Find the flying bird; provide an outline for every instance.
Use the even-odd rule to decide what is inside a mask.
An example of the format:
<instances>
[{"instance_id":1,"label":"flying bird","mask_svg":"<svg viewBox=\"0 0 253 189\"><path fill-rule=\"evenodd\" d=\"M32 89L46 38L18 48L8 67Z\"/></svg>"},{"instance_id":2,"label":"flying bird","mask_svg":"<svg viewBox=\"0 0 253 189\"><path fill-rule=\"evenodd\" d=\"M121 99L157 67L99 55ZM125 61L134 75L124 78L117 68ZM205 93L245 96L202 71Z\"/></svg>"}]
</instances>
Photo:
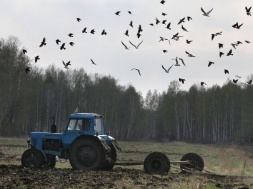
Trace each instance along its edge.
<instances>
[{"instance_id":1,"label":"flying bird","mask_svg":"<svg viewBox=\"0 0 253 189\"><path fill-rule=\"evenodd\" d=\"M224 53L220 51L219 53L219 57L222 57L220 56L224 55Z\"/></svg>"},{"instance_id":2,"label":"flying bird","mask_svg":"<svg viewBox=\"0 0 253 189\"><path fill-rule=\"evenodd\" d=\"M89 32L92 34L95 34L95 29L93 29Z\"/></svg>"},{"instance_id":3,"label":"flying bird","mask_svg":"<svg viewBox=\"0 0 253 189\"><path fill-rule=\"evenodd\" d=\"M186 43L189 44L193 41L192 40L188 40L187 38Z\"/></svg>"},{"instance_id":4,"label":"flying bird","mask_svg":"<svg viewBox=\"0 0 253 189\"><path fill-rule=\"evenodd\" d=\"M187 80L180 78L179 77L179 82L182 82L184 85L184 82Z\"/></svg>"},{"instance_id":5,"label":"flying bird","mask_svg":"<svg viewBox=\"0 0 253 189\"><path fill-rule=\"evenodd\" d=\"M208 66L209 67L213 64L215 63L211 61L209 61Z\"/></svg>"},{"instance_id":6,"label":"flying bird","mask_svg":"<svg viewBox=\"0 0 253 189\"><path fill-rule=\"evenodd\" d=\"M178 25L182 23L183 22L185 22L185 17L181 19L180 20L178 23Z\"/></svg>"},{"instance_id":7,"label":"flying bird","mask_svg":"<svg viewBox=\"0 0 253 189\"><path fill-rule=\"evenodd\" d=\"M56 43L58 46L61 41L58 39L56 39Z\"/></svg>"},{"instance_id":8,"label":"flying bird","mask_svg":"<svg viewBox=\"0 0 253 189\"><path fill-rule=\"evenodd\" d=\"M26 73L30 72L30 67L26 67L28 68L25 68L25 73L28 74Z\"/></svg>"},{"instance_id":9,"label":"flying bird","mask_svg":"<svg viewBox=\"0 0 253 189\"><path fill-rule=\"evenodd\" d=\"M233 82L236 83L238 82L238 79L233 79Z\"/></svg>"},{"instance_id":10,"label":"flying bird","mask_svg":"<svg viewBox=\"0 0 253 189\"><path fill-rule=\"evenodd\" d=\"M138 28L138 33L142 32L143 31L141 25L139 25Z\"/></svg>"},{"instance_id":11,"label":"flying bird","mask_svg":"<svg viewBox=\"0 0 253 189\"><path fill-rule=\"evenodd\" d=\"M140 38L141 35L138 31L137 36L137 38Z\"/></svg>"},{"instance_id":12,"label":"flying bird","mask_svg":"<svg viewBox=\"0 0 253 189\"><path fill-rule=\"evenodd\" d=\"M173 66L180 66L180 64L178 62L178 57L175 58L171 60L175 60L176 62L177 63Z\"/></svg>"},{"instance_id":13,"label":"flying bird","mask_svg":"<svg viewBox=\"0 0 253 189\"><path fill-rule=\"evenodd\" d=\"M169 73L170 69L174 66L172 64L167 70L162 64L162 68L166 71L164 72Z\"/></svg>"},{"instance_id":14,"label":"flying bird","mask_svg":"<svg viewBox=\"0 0 253 189\"><path fill-rule=\"evenodd\" d=\"M185 52L188 56L189 57L195 57L195 56L186 51Z\"/></svg>"},{"instance_id":15,"label":"flying bird","mask_svg":"<svg viewBox=\"0 0 253 189\"><path fill-rule=\"evenodd\" d=\"M166 28L170 30L172 29L170 27L171 23L171 22L167 24Z\"/></svg>"},{"instance_id":16,"label":"flying bird","mask_svg":"<svg viewBox=\"0 0 253 189\"><path fill-rule=\"evenodd\" d=\"M252 7L246 8L248 7L245 7L246 13L248 16L251 16L251 12L250 12Z\"/></svg>"},{"instance_id":17,"label":"flying bird","mask_svg":"<svg viewBox=\"0 0 253 189\"><path fill-rule=\"evenodd\" d=\"M101 34L102 35L107 35L107 33L104 29Z\"/></svg>"},{"instance_id":18,"label":"flying bird","mask_svg":"<svg viewBox=\"0 0 253 189\"><path fill-rule=\"evenodd\" d=\"M243 23L239 25L238 22L236 24L232 25L233 28L240 29L240 28L243 24Z\"/></svg>"},{"instance_id":19,"label":"flying bird","mask_svg":"<svg viewBox=\"0 0 253 189\"><path fill-rule=\"evenodd\" d=\"M92 63L92 64L96 65L96 63L91 59L90 59Z\"/></svg>"},{"instance_id":20,"label":"flying bird","mask_svg":"<svg viewBox=\"0 0 253 189\"><path fill-rule=\"evenodd\" d=\"M211 34L211 39L213 40L215 36L222 35L222 31L220 32L218 32L214 34Z\"/></svg>"},{"instance_id":21,"label":"flying bird","mask_svg":"<svg viewBox=\"0 0 253 189\"><path fill-rule=\"evenodd\" d=\"M68 43L72 46L74 45L74 42L72 42Z\"/></svg>"},{"instance_id":22,"label":"flying bird","mask_svg":"<svg viewBox=\"0 0 253 189\"><path fill-rule=\"evenodd\" d=\"M129 25L132 27L133 27L133 20L132 22L131 20Z\"/></svg>"},{"instance_id":23,"label":"flying bird","mask_svg":"<svg viewBox=\"0 0 253 189\"><path fill-rule=\"evenodd\" d=\"M181 27L183 31L188 32L188 30L182 25Z\"/></svg>"},{"instance_id":24,"label":"flying bird","mask_svg":"<svg viewBox=\"0 0 253 189\"><path fill-rule=\"evenodd\" d=\"M183 59L182 58L178 58L182 63L185 67L186 66Z\"/></svg>"},{"instance_id":25,"label":"flying bird","mask_svg":"<svg viewBox=\"0 0 253 189\"><path fill-rule=\"evenodd\" d=\"M241 44L243 43L240 41L236 41L238 42L232 43L231 44L234 49L236 49L236 45L237 47L240 43Z\"/></svg>"},{"instance_id":26,"label":"flying bird","mask_svg":"<svg viewBox=\"0 0 253 189\"><path fill-rule=\"evenodd\" d=\"M164 16L168 15L166 13L162 12L162 15Z\"/></svg>"},{"instance_id":27,"label":"flying bird","mask_svg":"<svg viewBox=\"0 0 253 189\"><path fill-rule=\"evenodd\" d=\"M232 50L231 48L227 54L227 56L234 55L232 54Z\"/></svg>"},{"instance_id":28,"label":"flying bird","mask_svg":"<svg viewBox=\"0 0 253 189\"><path fill-rule=\"evenodd\" d=\"M137 70L140 76L141 76L140 70L136 68L132 68L131 71L133 70Z\"/></svg>"},{"instance_id":29,"label":"flying bird","mask_svg":"<svg viewBox=\"0 0 253 189\"><path fill-rule=\"evenodd\" d=\"M127 12L130 14L132 14L132 12L130 11Z\"/></svg>"},{"instance_id":30,"label":"flying bird","mask_svg":"<svg viewBox=\"0 0 253 189\"><path fill-rule=\"evenodd\" d=\"M62 59L63 64L65 69L68 69L68 66L71 65L69 60L66 64Z\"/></svg>"},{"instance_id":31,"label":"flying bird","mask_svg":"<svg viewBox=\"0 0 253 189\"><path fill-rule=\"evenodd\" d=\"M202 11L204 16L211 17L208 15L212 12L213 8L209 11L208 12L204 11L204 10L201 6L201 11Z\"/></svg>"},{"instance_id":32,"label":"flying bird","mask_svg":"<svg viewBox=\"0 0 253 189\"><path fill-rule=\"evenodd\" d=\"M134 45L129 39L129 43L132 45L137 49L138 49L138 47L142 44L143 40L136 46L137 45Z\"/></svg>"},{"instance_id":33,"label":"flying bird","mask_svg":"<svg viewBox=\"0 0 253 189\"><path fill-rule=\"evenodd\" d=\"M252 43L250 41L246 40L244 41L249 44L250 43Z\"/></svg>"},{"instance_id":34,"label":"flying bird","mask_svg":"<svg viewBox=\"0 0 253 189\"><path fill-rule=\"evenodd\" d=\"M224 69L224 73L227 74L229 74L229 71L226 69Z\"/></svg>"},{"instance_id":35,"label":"flying bird","mask_svg":"<svg viewBox=\"0 0 253 189\"><path fill-rule=\"evenodd\" d=\"M69 37L73 37L73 33L69 33L68 35Z\"/></svg>"},{"instance_id":36,"label":"flying bird","mask_svg":"<svg viewBox=\"0 0 253 189\"><path fill-rule=\"evenodd\" d=\"M179 36L179 33L177 33L173 35L171 39L173 39L177 41L178 41L180 37L184 37L183 36Z\"/></svg>"},{"instance_id":37,"label":"flying bird","mask_svg":"<svg viewBox=\"0 0 253 189\"><path fill-rule=\"evenodd\" d=\"M163 50L164 54L165 53L169 52L167 50Z\"/></svg>"},{"instance_id":38,"label":"flying bird","mask_svg":"<svg viewBox=\"0 0 253 189\"><path fill-rule=\"evenodd\" d=\"M252 79L251 79L247 82L245 83L249 84L252 84Z\"/></svg>"},{"instance_id":39,"label":"flying bird","mask_svg":"<svg viewBox=\"0 0 253 189\"><path fill-rule=\"evenodd\" d=\"M35 57L35 64L39 59L40 61L40 59L39 55Z\"/></svg>"},{"instance_id":40,"label":"flying bird","mask_svg":"<svg viewBox=\"0 0 253 189\"><path fill-rule=\"evenodd\" d=\"M81 20L80 18L76 18L79 23Z\"/></svg>"},{"instance_id":41,"label":"flying bird","mask_svg":"<svg viewBox=\"0 0 253 189\"><path fill-rule=\"evenodd\" d=\"M82 33L87 33L87 30L86 32L87 28L86 26L82 31Z\"/></svg>"},{"instance_id":42,"label":"flying bird","mask_svg":"<svg viewBox=\"0 0 253 189\"><path fill-rule=\"evenodd\" d=\"M60 50L64 50L62 49L66 50L65 45L65 43L64 43L60 46Z\"/></svg>"},{"instance_id":43,"label":"flying bird","mask_svg":"<svg viewBox=\"0 0 253 189\"><path fill-rule=\"evenodd\" d=\"M201 82L201 86L208 85L204 82Z\"/></svg>"},{"instance_id":44,"label":"flying bird","mask_svg":"<svg viewBox=\"0 0 253 189\"><path fill-rule=\"evenodd\" d=\"M128 31L127 29L126 32L124 34L127 36L129 36Z\"/></svg>"},{"instance_id":45,"label":"flying bird","mask_svg":"<svg viewBox=\"0 0 253 189\"><path fill-rule=\"evenodd\" d=\"M187 20L189 21L193 19L189 16L187 16Z\"/></svg>"},{"instance_id":46,"label":"flying bird","mask_svg":"<svg viewBox=\"0 0 253 189\"><path fill-rule=\"evenodd\" d=\"M164 4L165 2L165 0L163 0L159 3Z\"/></svg>"},{"instance_id":47,"label":"flying bird","mask_svg":"<svg viewBox=\"0 0 253 189\"><path fill-rule=\"evenodd\" d=\"M46 41L45 37L44 37L39 47L41 47L45 45L46 45Z\"/></svg>"},{"instance_id":48,"label":"flying bird","mask_svg":"<svg viewBox=\"0 0 253 189\"><path fill-rule=\"evenodd\" d=\"M156 24L159 24L160 22L156 17Z\"/></svg>"},{"instance_id":49,"label":"flying bird","mask_svg":"<svg viewBox=\"0 0 253 189\"><path fill-rule=\"evenodd\" d=\"M119 16L119 15L121 11L117 11L115 14Z\"/></svg>"},{"instance_id":50,"label":"flying bird","mask_svg":"<svg viewBox=\"0 0 253 189\"><path fill-rule=\"evenodd\" d=\"M28 53L27 52L26 48L25 50L24 48L22 52L24 53L22 54L24 54Z\"/></svg>"},{"instance_id":51,"label":"flying bird","mask_svg":"<svg viewBox=\"0 0 253 189\"><path fill-rule=\"evenodd\" d=\"M125 49L129 50L129 46L128 48L121 40L122 45L126 48Z\"/></svg>"},{"instance_id":52,"label":"flying bird","mask_svg":"<svg viewBox=\"0 0 253 189\"><path fill-rule=\"evenodd\" d=\"M218 43L219 50L221 48L223 48L223 44L222 43Z\"/></svg>"}]
</instances>

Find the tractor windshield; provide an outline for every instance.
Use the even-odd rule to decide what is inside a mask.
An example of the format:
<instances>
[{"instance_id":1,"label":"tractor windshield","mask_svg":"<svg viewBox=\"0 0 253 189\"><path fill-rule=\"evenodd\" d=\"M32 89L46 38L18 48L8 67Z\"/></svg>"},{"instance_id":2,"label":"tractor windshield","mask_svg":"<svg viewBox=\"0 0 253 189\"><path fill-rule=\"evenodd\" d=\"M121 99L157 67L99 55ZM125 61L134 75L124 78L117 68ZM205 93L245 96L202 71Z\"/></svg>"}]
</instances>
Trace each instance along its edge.
<instances>
[{"instance_id":1,"label":"tractor windshield","mask_svg":"<svg viewBox=\"0 0 253 189\"><path fill-rule=\"evenodd\" d=\"M67 130L81 130L82 128L82 119L70 119Z\"/></svg>"}]
</instances>

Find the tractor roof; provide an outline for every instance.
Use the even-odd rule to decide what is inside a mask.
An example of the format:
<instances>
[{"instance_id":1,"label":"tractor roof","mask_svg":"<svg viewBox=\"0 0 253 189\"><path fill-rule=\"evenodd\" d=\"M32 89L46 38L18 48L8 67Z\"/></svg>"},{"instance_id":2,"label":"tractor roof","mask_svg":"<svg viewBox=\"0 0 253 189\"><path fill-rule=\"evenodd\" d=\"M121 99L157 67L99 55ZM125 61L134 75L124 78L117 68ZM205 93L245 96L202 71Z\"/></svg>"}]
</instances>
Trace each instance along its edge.
<instances>
[{"instance_id":1,"label":"tractor roof","mask_svg":"<svg viewBox=\"0 0 253 189\"><path fill-rule=\"evenodd\" d=\"M101 117L105 117L99 114L93 113L73 113L75 114L71 114L70 117L71 118L88 118Z\"/></svg>"}]
</instances>

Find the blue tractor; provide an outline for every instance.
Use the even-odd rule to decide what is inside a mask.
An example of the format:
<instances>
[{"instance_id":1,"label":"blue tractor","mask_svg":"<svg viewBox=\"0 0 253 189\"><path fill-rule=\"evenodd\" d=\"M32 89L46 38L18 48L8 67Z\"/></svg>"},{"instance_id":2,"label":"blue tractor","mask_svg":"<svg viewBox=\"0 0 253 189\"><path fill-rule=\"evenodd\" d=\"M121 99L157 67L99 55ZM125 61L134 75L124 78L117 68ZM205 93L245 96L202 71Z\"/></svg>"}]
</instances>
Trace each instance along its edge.
<instances>
[{"instance_id":1,"label":"blue tractor","mask_svg":"<svg viewBox=\"0 0 253 189\"><path fill-rule=\"evenodd\" d=\"M75 113L70 115L68 124L63 133L56 133L56 127L54 123L51 127L51 132L32 132L29 140L28 141L29 148L22 154L21 161L23 167L32 168L54 168L56 163L56 157L64 159L69 159L70 164L74 169L91 170L103 169L108 170L112 169L116 161L117 157L116 149L121 150L114 138L108 135L109 133L105 134L104 127L104 117L101 115L93 113Z\"/></svg>"}]
</instances>

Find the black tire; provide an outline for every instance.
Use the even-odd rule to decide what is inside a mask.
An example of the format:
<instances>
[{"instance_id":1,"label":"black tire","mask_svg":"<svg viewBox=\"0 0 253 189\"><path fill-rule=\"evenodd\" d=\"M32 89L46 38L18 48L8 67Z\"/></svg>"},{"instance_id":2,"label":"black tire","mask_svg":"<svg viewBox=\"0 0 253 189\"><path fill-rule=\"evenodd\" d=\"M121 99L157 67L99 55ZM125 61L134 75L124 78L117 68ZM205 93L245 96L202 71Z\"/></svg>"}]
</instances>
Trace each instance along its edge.
<instances>
[{"instance_id":1,"label":"black tire","mask_svg":"<svg viewBox=\"0 0 253 189\"><path fill-rule=\"evenodd\" d=\"M46 160L42 166L44 168L51 168L51 169L55 168L56 162L56 157L53 155L47 155L47 162Z\"/></svg>"},{"instance_id":2,"label":"black tire","mask_svg":"<svg viewBox=\"0 0 253 189\"><path fill-rule=\"evenodd\" d=\"M168 158L165 154L158 152L153 152L146 157L144 161L144 169L146 173L151 174L159 174L163 175L168 173L170 168L170 162Z\"/></svg>"},{"instance_id":3,"label":"black tire","mask_svg":"<svg viewBox=\"0 0 253 189\"><path fill-rule=\"evenodd\" d=\"M102 144L94 138L88 137L87 138L83 137L82 137L73 142L70 148L70 162L71 166L75 169L90 170L95 170L101 168L102 163L106 162L105 161L105 153Z\"/></svg>"},{"instance_id":4,"label":"black tire","mask_svg":"<svg viewBox=\"0 0 253 189\"><path fill-rule=\"evenodd\" d=\"M191 163L187 164L181 164L180 166L181 170L183 173L188 172L190 172L192 170L197 171L201 171L199 172L203 171L204 167L204 162L202 158L202 157L197 154L193 153L187 153L189 154L185 154L182 158L181 161L188 161Z\"/></svg>"},{"instance_id":5,"label":"black tire","mask_svg":"<svg viewBox=\"0 0 253 189\"><path fill-rule=\"evenodd\" d=\"M36 168L41 168L44 163L44 157L41 151L36 149L31 149L33 148L26 150L22 155L21 160L22 166L27 168L38 169Z\"/></svg>"},{"instance_id":6,"label":"black tire","mask_svg":"<svg viewBox=\"0 0 253 189\"><path fill-rule=\"evenodd\" d=\"M116 162L117 158L117 153L115 148L112 144L110 147L111 148L111 152L108 154L107 155L109 159L108 161L107 159L102 167L102 170L112 170Z\"/></svg>"}]
</instances>

